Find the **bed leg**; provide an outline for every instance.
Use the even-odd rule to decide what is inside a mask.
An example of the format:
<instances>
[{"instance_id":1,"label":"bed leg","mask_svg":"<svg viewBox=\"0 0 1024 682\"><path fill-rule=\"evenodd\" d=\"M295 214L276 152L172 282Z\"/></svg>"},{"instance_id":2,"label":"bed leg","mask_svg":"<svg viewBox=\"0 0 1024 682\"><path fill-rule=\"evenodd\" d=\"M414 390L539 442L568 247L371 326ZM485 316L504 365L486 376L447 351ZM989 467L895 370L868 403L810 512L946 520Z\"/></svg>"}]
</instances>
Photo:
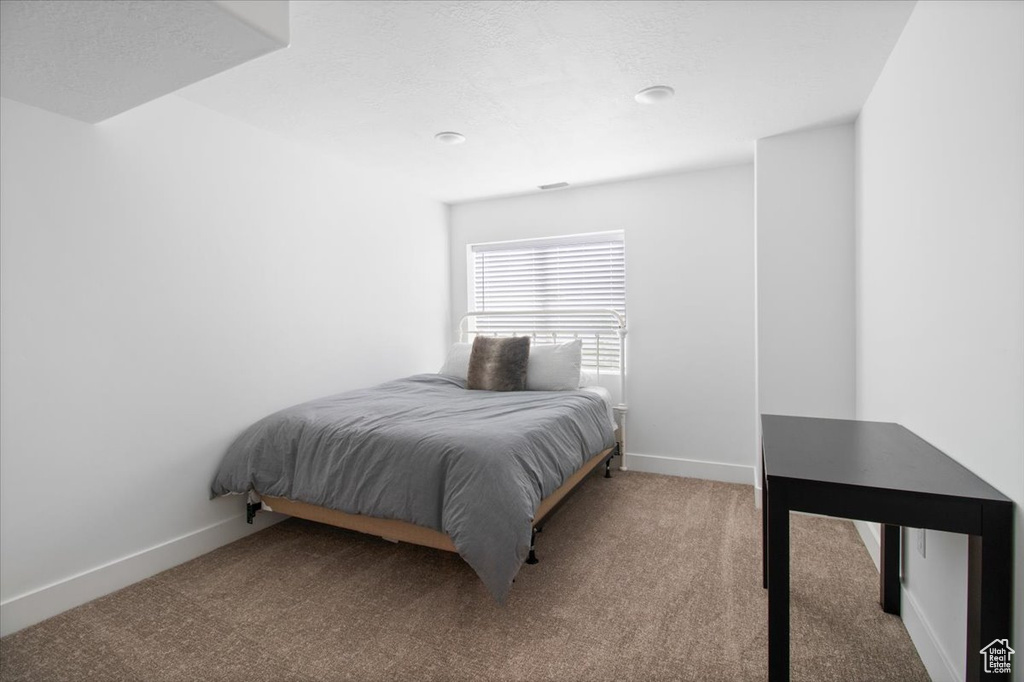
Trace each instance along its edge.
<instances>
[{"instance_id":1,"label":"bed leg","mask_svg":"<svg viewBox=\"0 0 1024 682\"><path fill-rule=\"evenodd\" d=\"M612 453L605 461L605 478L611 478L611 460L617 456L621 458L621 443L617 442L616 441L614 449Z\"/></svg>"},{"instance_id":2,"label":"bed leg","mask_svg":"<svg viewBox=\"0 0 1024 682\"><path fill-rule=\"evenodd\" d=\"M534 527L531 532L530 550L526 563L532 565L539 563L535 553L535 543L536 537L538 530Z\"/></svg>"},{"instance_id":3,"label":"bed leg","mask_svg":"<svg viewBox=\"0 0 1024 682\"><path fill-rule=\"evenodd\" d=\"M248 524L252 524L257 512L262 508L262 502L257 502L255 503L247 503L246 508L246 521Z\"/></svg>"}]
</instances>

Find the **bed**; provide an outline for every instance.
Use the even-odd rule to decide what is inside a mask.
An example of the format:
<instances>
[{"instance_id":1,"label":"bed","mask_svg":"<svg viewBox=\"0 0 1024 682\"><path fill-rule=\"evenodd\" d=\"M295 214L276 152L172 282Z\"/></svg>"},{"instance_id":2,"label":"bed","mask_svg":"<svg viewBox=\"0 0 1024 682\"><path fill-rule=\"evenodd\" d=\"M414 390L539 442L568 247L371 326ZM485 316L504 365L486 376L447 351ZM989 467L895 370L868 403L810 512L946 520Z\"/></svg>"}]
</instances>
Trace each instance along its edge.
<instances>
[{"instance_id":1,"label":"bed","mask_svg":"<svg viewBox=\"0 0 1024 682\"><path fill-rule=\"evenodd\" d=\"M532 337L531 362L550 356L555 349L589 342L584 357L603 370L594 383L608 383L608 366L600 354L615 349L618 397L602 385L573 390L467 391L467 382L456 373L417 375L304 403L268 416L246 429L229 448L211 487L212 495L249 494L248 521L260 508L382 537L459 553L477 573L496 600L503 602L522 563L536 563L535 535L563 501L590 474L601 469L610 477L612 457L621 453L625 417L624 320L612 310L545 311L558 321L532 330L513 329L509 322L519 316L537 318L537 312L470 313L459 322L459 342L479 335Z\"/></svg>"}]
</instances>

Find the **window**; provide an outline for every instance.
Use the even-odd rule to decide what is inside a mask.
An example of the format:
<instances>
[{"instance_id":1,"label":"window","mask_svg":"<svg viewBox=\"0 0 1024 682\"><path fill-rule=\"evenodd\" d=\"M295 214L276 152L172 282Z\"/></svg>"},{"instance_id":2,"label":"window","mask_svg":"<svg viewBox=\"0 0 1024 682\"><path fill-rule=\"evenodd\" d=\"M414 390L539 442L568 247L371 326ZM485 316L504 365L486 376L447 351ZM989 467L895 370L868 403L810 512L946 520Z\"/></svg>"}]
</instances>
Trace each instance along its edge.
<instances>
[{"instance_id":1,"label":"window","mask_svg":"<svg viewBox=\"0 0 1024 682\"><path fill-rule=\"evenodd\" d=\"M622 232L605 232L566 237L470 245L470 308L477 311L528 310L560 310L610 308L625 316L625 281L624 238ZM615 369L619 368L621 354L618 337L614 332L601 335L599 341L592 332L599 327L607 328L607 319L578 316L562 317L540 314L535 318L490 316L478 319L475 328L478 332L511 332L529 330L578 330L583 342L583 365L596 368L600 343L600 367ZM560 342L573 338L574 333L565 333L549 338Z\"/></svg>"}]
</instances>

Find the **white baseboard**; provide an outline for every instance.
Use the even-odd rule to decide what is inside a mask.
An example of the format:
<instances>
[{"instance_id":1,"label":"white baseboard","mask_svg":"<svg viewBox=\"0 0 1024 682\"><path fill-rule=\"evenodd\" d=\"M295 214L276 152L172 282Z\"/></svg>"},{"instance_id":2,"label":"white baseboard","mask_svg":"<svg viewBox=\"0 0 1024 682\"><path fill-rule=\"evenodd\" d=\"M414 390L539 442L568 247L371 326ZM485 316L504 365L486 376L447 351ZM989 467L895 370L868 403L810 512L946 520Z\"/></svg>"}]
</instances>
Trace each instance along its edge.
<instances>
[{"instance_id":1,"label":"white baseboard","mask_svg":"<svg viewBox=\"0 0 1024 682\"><path fill-rule=\"evenodd\" d=\"M83 572L0 602L0 636L4 636L176 566L287 518L281 514L259 513L251 526L244 522L244 514L235 516Z\"/></svg>"},{"instance_id":2,"label":"white baseboard","mask_svg":"<svg viewBox=\"0 0 1024 682\"><path fill-rule=\"evenodd\" d=\"M858 520L854 520L853 523L870 555L877 571L881 571L880 564L880 538L878 524Z\"/></svg>"},{"instance_id":3,"label":"white baseboard","mask_svg":"<svg viewBox=\"0 0 1024 682\"><path fill-rule=\"evenodd\" d=\"M940 645L934 630L925 617L919 604L909 592L901 586L901 609L903 622L916 648L929 675L934 682L963 682L947 651Z\"/></svg>"},{"instance_id":4,"label":"white baseboard","mask_svg":"<svg viewBox=\"0 0 1024 682\"><path fill-rule=\"evenodd\" d=\"M685 459L635 453L627 453L625 458L629 470L649 473L653 473L734 483L750 484L754 467L697 460Z\"/></svg>"},{"instance_id":5,"label":"white baseboard","mask_svg":"<svg viewBox=\"0 0 1024 682\"><path fill-rule=\"evenodd\" d=\"M908 633L929 675L934 682L962 682L963 678L958 673L948 652L941 646L933 628L925 617L920 605L901 583L901 616ZM870 554L877 570L880 570L880 538L877 524L855 520L853 523Z\"/></svg>"}]
</instances>

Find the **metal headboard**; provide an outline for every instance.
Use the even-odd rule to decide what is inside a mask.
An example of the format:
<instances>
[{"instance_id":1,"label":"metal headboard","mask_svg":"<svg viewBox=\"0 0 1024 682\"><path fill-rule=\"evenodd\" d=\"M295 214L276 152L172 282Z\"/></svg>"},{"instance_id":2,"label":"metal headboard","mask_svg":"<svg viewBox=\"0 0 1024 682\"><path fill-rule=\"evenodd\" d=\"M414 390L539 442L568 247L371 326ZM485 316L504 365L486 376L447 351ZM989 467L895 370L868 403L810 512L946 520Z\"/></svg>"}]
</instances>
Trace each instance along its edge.
<instances>
[{"instance_id":1,"label":"metal headboard","mask_svg":"<svg viewBox=\"0 0 1024 682\"><path fill-rule=\"evenodd\" d=\"M604 347L608 350L613 345L617 346L619 358L619 401L614 407L620 431L619 438L623 455L620 460L620 468L625 470L625 417L628 410L627 403L626 339L627 329L624 316L615 310L608 308L592 308L588 309L555 309L488 311L474 311L464 314L460 319L458 327L458 340L464 342L476 335L511 336L530 336L534 342L554 342L576 338L593 340L596 353L596 369L599 380L602 372L601 361L602 337L606 340ZM504 320L518 317L535 319L544 317L559 318L559 328L544 327L533 329L525 319L523 328L515 328L515 324ZM470 328L476 321L486 317L503 319L502 329L498 331ZM580 324L574 325L571 318L580 319ZM615 339L615 343L608 343L609 337ZM605 374L609 374L609 367L604 367Z\"/></svg>"}]
</instances>

